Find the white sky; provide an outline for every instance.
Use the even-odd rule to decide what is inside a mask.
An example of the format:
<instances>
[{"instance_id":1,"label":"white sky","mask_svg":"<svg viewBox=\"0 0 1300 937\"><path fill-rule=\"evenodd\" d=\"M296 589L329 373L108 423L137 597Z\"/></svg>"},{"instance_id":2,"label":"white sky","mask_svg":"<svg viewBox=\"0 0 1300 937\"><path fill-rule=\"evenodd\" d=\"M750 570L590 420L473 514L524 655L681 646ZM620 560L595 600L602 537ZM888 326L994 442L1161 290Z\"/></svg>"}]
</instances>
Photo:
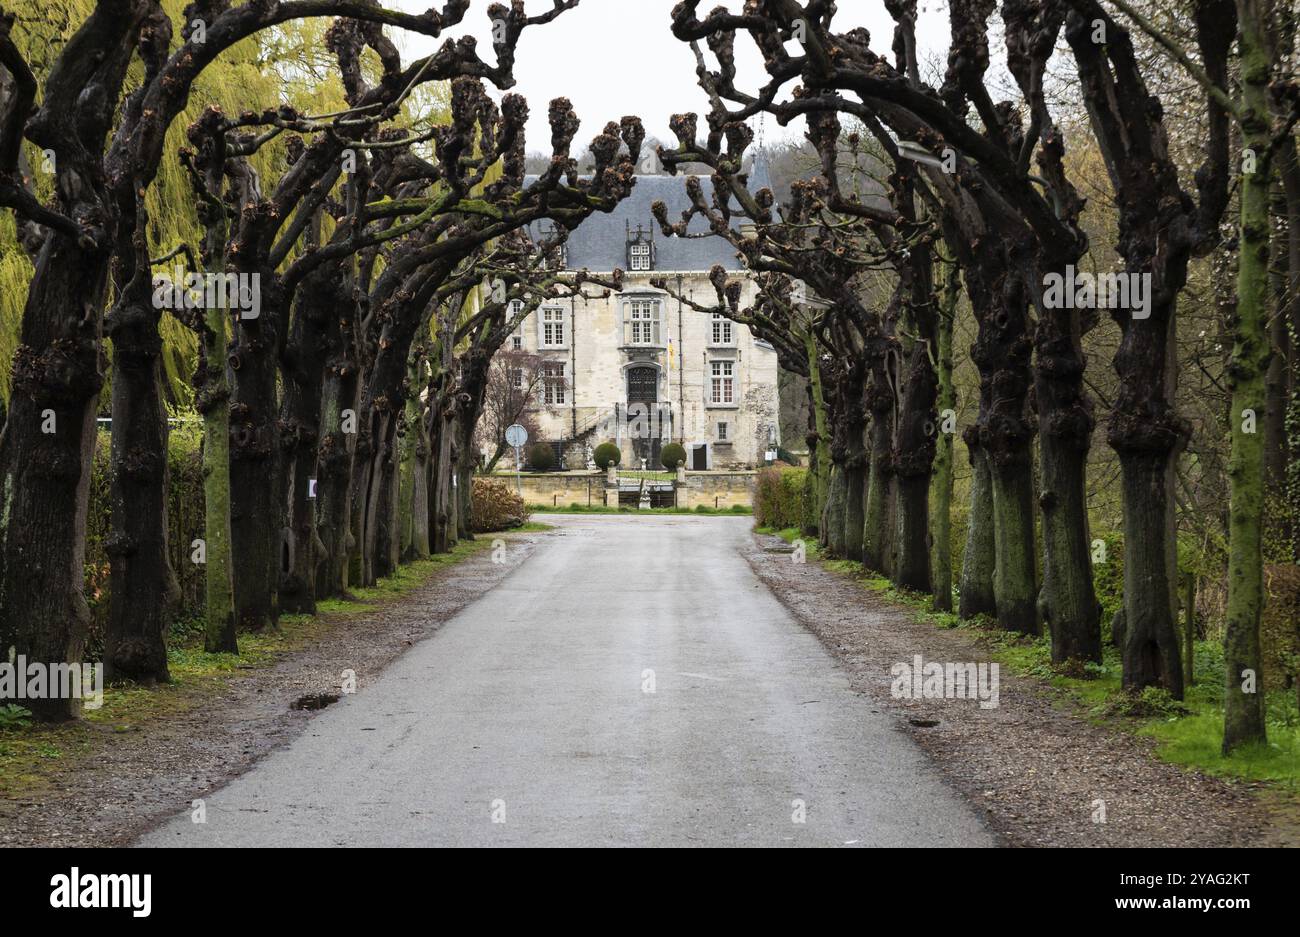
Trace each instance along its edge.
<instances>
[{"instance_id":1,"label":"white sky","mask_svg":"<svg viewBox=\"0 0 1300 937\"><path fill-rule=\"evenodd\" d=\"M641 117L648 132L668 145L676 144L667 124L672 113L707 110L707 101L695 82L695 61L689 46L671 34L671 11L677 0L582 0L579 6L560 15L554 22L525 30L517 48L514 91L525 95L531 108L527 135L529 151L549 151L548 102L556 97L568 96L583 124L575 140L575 151L586 145L607 122L631 113ZM864 25L871 31L873 49L884 53L892 42L893 24L881 0L840 0L836 31ZM947 13L942 0L924 0L919 40L924 55L946 55ZM447 34L456 37L470 33L478 39L480 56L491 62L490 24L486 12L491 0L475 0L461 25ZM757 89L764 78L761 59L747 35L737 37L738 88ZM432 51L443 41L391 30L407 61ZM762 128L767 141L802 136L802 127L781 128L769 117ZM415 13L441 4L441 0L386 0L386 4ZM704 0L698 12L702 17L719 4L739 12L742 0ZM551 8L551 0L526 0L529 15Z\"/></svg>"}]
</instances>

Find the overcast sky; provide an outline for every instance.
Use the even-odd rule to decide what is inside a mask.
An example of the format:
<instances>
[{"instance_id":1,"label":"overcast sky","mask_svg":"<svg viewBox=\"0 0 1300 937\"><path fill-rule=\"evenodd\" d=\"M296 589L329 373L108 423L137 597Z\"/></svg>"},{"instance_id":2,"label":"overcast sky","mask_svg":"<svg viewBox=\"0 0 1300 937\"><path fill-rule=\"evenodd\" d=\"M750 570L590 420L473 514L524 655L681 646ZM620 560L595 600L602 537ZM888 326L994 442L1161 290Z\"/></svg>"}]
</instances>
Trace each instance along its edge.
<instances>
[{"instance_id":1,"label":"overcast sky","mask_svg":"<svg viewBox=\"0 0 1300 937\"><path fill-rule=\"evenodd\" d=\"M529 100L528 150L548 150L547 104L555 97L569 97L582 124L575 144L583 147L607 122L631 113L641 117L648 132L670 145L676 143L667 126L671 114L685 111L706 112L708 103L695 83L694 58L688 45L671 34L671 11L677 0L583 0L577 8L563 13L552 23L525 30L519 44L515 70L516 90ZM864 25L871 31L873 49L886 53L892 40L893 23L880 0L843 0L835 22L837 31ZM941 8L941 0L929 0L922 15L922 53L943 54L946 47L946 8ZM470 33L478 39L480 56L491 61L490 25L486 12L491 0L475 0L462 25L449 33L455 37ZM761 59L746 36L737 40L738 87L752 89L761 86L763 75ZM407 61L431 51L443 41L390 30L399 41ZM802 127L783 130L769 117L762 128L766 141L802 135ZM383 0L408 12L422 12L441 0ZM700 5L701 16L720 4L739 12L742 0L706 0ZM552 7L551 0L528 0L526 10L533 15ZM945 45L935 47L930 37Z\"/></svg>"}]
</instances>

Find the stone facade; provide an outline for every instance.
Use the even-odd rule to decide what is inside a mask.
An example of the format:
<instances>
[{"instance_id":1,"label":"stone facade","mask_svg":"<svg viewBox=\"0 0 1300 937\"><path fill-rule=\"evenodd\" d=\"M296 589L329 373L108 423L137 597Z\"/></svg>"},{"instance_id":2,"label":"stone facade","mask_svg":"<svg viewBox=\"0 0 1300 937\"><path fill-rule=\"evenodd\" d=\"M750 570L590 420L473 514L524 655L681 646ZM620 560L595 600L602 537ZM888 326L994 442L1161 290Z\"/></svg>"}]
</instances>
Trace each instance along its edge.
<instances>
[{"instance_id":1,"label":"stone facade","mask_svg":"<svg viewBox=\"0 0 1300 937\"><path fill-rule=\"evenodd\" d=\"M541 473L523 472L517 482L526 505L562 508L577 505L583 507L617 506L618 502L618 482L610 482L605 472L557 472ZM684 472L679 475L671 499L677 507L688 508L704 507L724 509L737 505L752 507L757 474L754 470L728 472ZM494 478L514 490L517 481L513 474L499 473Z\"/></svg>"},{"instance_id":2,"label":"stone facade","mask_svg":"<svg viewBox=\"0 0 1300 937\"><path fill-rule=\"evenodd\" d=\"M684 445L689 470L747 469L765 464L780 442L779 381L776 351L740 324L691 309L651 283L662 280L674 292L707 306L717 301L707 273L715 264L743 283L741 307L750 306L756 289L728 242L715 236L667 238L657 235L650 206L664 201L672 218L690 204L682 177L639 176L632 195L611 214L595 214L569 235L564 262L566 269L583 269L607 277L616 269L627 271L620 294L589 286L583 296L547 303L530 315L506 346L542 356L551 375L544 396L533 413L542 441L554 443L567 469L585 468L588 451L607 441L621 447L623 468L660 469L659 450L670 441ZM764 184L764 174L756 172L755 189Z\"/></svg>"},{"instance_id":3,"label":"stone facade","mask_svg":"<svg viewBox=\"0 0 1300 937\"><path fill-rule=\"evenodd\" d=\"M658 449L671 440L684 445L691 469L733 469L760 466L779 440L777 353L767 344L754 339L745 326L692 310L651 286L649 275L629 275L622 294L590 290L586 296L545 305L528 318L509 346L540 355L554 375L533 414L544 441L561 443L567 468L585 466L587 448L612 440L623 450L623 467L638 468L643 457L649 469L659 469ZM674 287L707 302L713 291L704 273L667 273Z\"/></svg>"}]
</instances>

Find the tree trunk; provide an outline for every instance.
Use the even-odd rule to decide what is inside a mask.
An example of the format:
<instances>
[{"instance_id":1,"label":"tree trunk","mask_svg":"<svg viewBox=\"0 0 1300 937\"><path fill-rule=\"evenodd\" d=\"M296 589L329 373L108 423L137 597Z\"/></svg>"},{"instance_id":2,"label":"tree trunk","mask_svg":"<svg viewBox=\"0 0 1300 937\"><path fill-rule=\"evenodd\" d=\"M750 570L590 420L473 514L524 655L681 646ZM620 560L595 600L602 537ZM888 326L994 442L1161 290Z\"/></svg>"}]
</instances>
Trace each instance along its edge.
<instances>
[{"instance_id":1,"label":"tree trunk","mask_svg":"<svg viewBox=\"0 0 1300 937\"><path fill-rule=\"evenodd\" d=\"M995 461L990 473L991 480L995 559L993 582L999 627L1027 634L1038 634L1036 572L1034 546L1033 478L1031 464L1027 460L998 465Z\"/></svg>"},{"instance_id":2,"label":"tree trunk","mask_svg":"<svg viewBox=\"0 0 1300 937\"><path fill-rule=\"evenodd\" d=\"M822 541L826 549L832 556L843 557L845 541L843 525L845 514L845 503L847 498L846 481L846 474L840 462L832 462L825 508L822 520Z\"/></svg>"},{"instance_id":3,"label":"tree trunk","mask_svg":"<svg viewBox=\"0 0 1300 937\"><path fill-rule=\"evenodd\" d=\"M893 473L893 417L895 400L890 382L885 379L887 365L882 358L872 366L872 381L867 397L867 406L871 415L869 427L869 443L870 463L866 481L867 485L864 500L863 561L866 568L885 573L890 571L892 542L889 505Z\"/></svg>"},{"instance_id":4,"label":"tree trunk","mask_svg":"<svg viewBox=\"0 0 1300 937\"><path fill-rule=\"evenodd\" d=\"M979 257L980 264L967 269L967 283L979 328L971 356L980 373L979 444L988 462L994 547L993 588L1000 628L1030 634L1038 632L1032 465L1033 426L1027 418L1032 345L1028 333L1028 290L1016 271L1029 268L1021 250L1006 250L990 244Z\"/></svg>"},{"instance_id":5,"label":"tree trunk","mask_svg":"<svg viewBox=\"0 0 1300 937\"><path fill-rule=\"evenodd\" d=\"M1223 754L1229 754L1240 746L1266 743L1264 691L1259 626L1263 604L1262 533L1264 482L1264 439L1252 419L1267 405L1266 377L1270 353L1266 324L1269 316L1269 152L1271 135L1268 90L1271 69L1268 51L1267 23L1259 5L1249 0L1239 0L1239 44L1241 63L1242 146L1258 156L1256 171L1241 176L1237 315L1234 320L1232 360L1227 375L1232 393L1232 444L1230 462L1230 512L1227 603L1224 648L1226 679Z\"/></svg>"},{"instance_id":6,"label":"tree trunk","mask_svg":"<svg viewBox=\"0 0 1300 937\"><path fill-rule=\"evenodd\" d=\"M907 353L893 465L897 489L897 534L893 580L900 587L926 593L931 587L929 528L930 515L929 494L936 442L935 402L937 390L936 376L930 358L931 350L925 342L915 341Z\"/></svg>"},{"instance_id":7,"label":"tree trunk","mask_svg":"<svg viewBox=\"0 0 1300 937\"><path fill-rule=\"evenodd\" d=\"M1079 313L1072 308L1041 309L1036 338L1035 392L1040 432L1041 507L1044 547L1044 576L1039 601L1040 616L1050 630L1053 662L1072 660L1102 662L1100 608L1095 595L1091 567L1089 521L1086 499L1086 464L1094 423L1091 404L1083 391L1084 356L1082 349Z\"/></svg>"},{"instance_id":8,"label":"tree trunk","mask_svg":"<svg viewBox=\"0 0 1300 937\"><path fill-rule=\"evenodd\" d=\"M952 337L959 296L958 268L952 264L945 284L936 324L936 346L937 420L936 450L932 465L929 498L930 519L928 533L930 549L932 608L940 612L952 612L953 576L951 550L951 508L953 484L953 436L956 428L945 426L945 413L951 411L955 414L956 394L953 376Z\"/></svg>"},{"instance_id":9,"label":"tree trunk","mask_svg":"<svg viewBox=\"0 0 1300 937\"><path fill-rule=\"evenodd\" d=\"M992 483L986 454L978 442L978 428L973 428L965 434L972 471L972 477L967 535L963 555L959 603L959 616L963 619L970 619L978 615L996 616L996 602L993 586L995 558L995 542L992 503Z\"/></svg>"},{"instance_id":10,"label":"tree trunk","mask_svg":"<svg viewBox=\"0 0 1300 937\"><path fill-rule=\"evenodd\" d=\"M831 471L829 417L823 390L821 374L816 348L816 340L810 330L804 338L810 376L810 390L816 439L811 441L809 471L813 477L811 488L814 502L807 514L816 519L819 524L824 513ZM806 533L820 533L820 531L806 531Z\"/></svg>"},{"instance_id":11,"label":"tree trunk","mask_svg":"<svg viewBox=\"0 0 1300 937\"><path fill-rule=\"evenodd\" d=\"M100 324L105 285L105 256L83 249L61 234L50 234L40 252L24 310L20 345L14 358L9 412L0 447L0 646L34 664L80 663L91 616L83 592L86 521L96 427L96 404L102 381L100 366ZM33 699L25 703L37 718L52 720L74 718L80 710L79 699Z\"/></svg>"},{"instance_id":12,"label":"tree trunk","mask_svg":"<svg viewBox=\"0 0 1300 937\"><path fill-rule=\"evenodd\" d=\"M149 307L147 295L126 295L115 308L108 324L113 346L111 473L110 493L111 533L107 545L111 566L109 616L104 638L105 676L109 679L123 678L149 684L169 679L165 633L179 601L180 589L170 560L167 525L168 431L167 414L160 394L162 340L158 332L158 311ZM142 293L128 286L130 294Z\"/></svg>"},{"instance_id":13,"label":"tree trunk","mask_svg":"<svg viewBox=\"0 0 1300 937\"><path fill-rule=\"evenodd\" d=\"M353 473L359 422L359 370L353 347L353 308L348 308L329 324L327 341L334 352L326 366L323 384L316 472L317 480L316 526L321 542L322 560L318 567L317 596L321 598L346 592L349 585L349 560L357 551L358 544L353 523Z\"/></svg>"},{"instance_id":14,"label":"tree trunk","mask_svg":"<svg viewBox=\"0 0 1300 937\"><path fill-rule=\"evenodd\" d=\"M226 373L227 347L227 312L220 308L205 310L202 355L196 381L196 404L204 420L204 445L203 454L205 513L205 650L210 653L226 652L238 653L232 578L230 516L230 477L229 390Z\"/></svg>"},{"instance_id":15,"label":"tree trunk","mask_svg":"<svg viewBox=\"0 0 1300 937\"><path fill-rule=\"evenodd\" d=\"M868 455L865 445L865 413L862 407L863 392L855 380L850 386L850 392L843 400L843 405L850 408L846 429L847 447L843 464L844 480L843 557L860 563L863 559L865 519L864 503L868 479Z\"/></svg>"},{"instance_id":16,"label":"tree trunk","mask_svg":"<svg viewBox=\"0 0 1300 937\"><path fill-rule=\"evenodd\" d=\"M431 503L433 511L432 538L431 548L434 553L447 553L455 543L456 510L452 500L452 488L450 480L452 472L452 422L447 415L444 401L440 397L435 400L434 419L434 454L431 490Z\"/></svg>"},{"instance_id":17,"label":"tree trunk","mask_svg":"<svg viewBox=\"0 0 1300 937\"><path fill-rule=\"evenodd\" d=\"M277 355L274 319L279 310L268 309L268 289L262 288L262 307L258 318L237 320L236 339L229 356L232 383L230 483L232 562L236 623L239 628L256 632L277 625L279 615L278 590L280 576L286 569L283 540L284 506L277 483L279 459L277 388Z\"/></svg>"}]
</instances>

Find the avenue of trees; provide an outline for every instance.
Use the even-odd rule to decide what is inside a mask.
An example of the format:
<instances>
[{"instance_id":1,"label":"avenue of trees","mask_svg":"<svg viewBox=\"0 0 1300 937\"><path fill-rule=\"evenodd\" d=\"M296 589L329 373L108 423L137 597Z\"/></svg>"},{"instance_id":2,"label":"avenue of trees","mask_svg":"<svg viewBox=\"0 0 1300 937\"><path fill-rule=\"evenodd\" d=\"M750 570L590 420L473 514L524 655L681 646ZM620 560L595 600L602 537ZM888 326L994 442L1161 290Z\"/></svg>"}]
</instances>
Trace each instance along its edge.
<instances>
[{"instance_id":1,"label":"avenue of trees","mask_svg":"<svg viewBox=\"0 0 1300 937\"><path fill-rule=\"evenodd\" d=\"M691 309L728 316L774 346L784 370L807 379L811 491L820 542L965 618L986 615L1011 632L1049 635L1054 664L1076 670L1101 661L1105 634L1121 648L1125 689L1185 693L1178 627L1180 525L1195 517L1225 580L1225 752L1266 739L1260 635L1265 563L1300 561L1300 191L1297 8L1283 0L948 0L947 62L922 56L916 0L881 0L895 24L890 42L849 27L831 0L752 0L709 11L683 0L663 26L692 51L709 110L670 118L676 142L655 151L664 172L687 173L688 212L654 211L665 237L725 237L759 287L746 305L738 278L715 268L716 297L680 296ZM510 335L544 299L623 283L558 269L566 233L629 195L647 146L639 119L625 116L575 151L578 120L566 99L549 102L550 152L527 152L527 101L513 90L516 44L537 41L577 0L489 5L491 56L457 33L471 0L408 15L371 0L200 0L187 6L150 0L5 1L0 17L0 286L22 309L0 347L12 360L0 456L0 646L44 663L81 660L88 619L83 579L90 467L98 417L112 417L110 577L104 656L111 677L148 683L168 679L165 636L177 603L166 516L167 433L178 380L203 428L207 650L235 651L241 630L259 630L469 536L471 476L509 423L523 420L542 378L538 360L506 348ZM1104 621L1096 587L1094 512L1101 487L1114 487L1123 539L1123 604ZM776 192L749 186L759 121L807 131ZM389 33L397 28L441 41L434 53L405 63ZM761 60L765 77L751 86L738 77L739 48ZM960 568L954 568L951 521L960 510L966 528ZM43 719L76 715L68 701L32 702ZM186 288L160 292L158 274L178 275ZM236 286L194 302L191 287ZM1211 331L1215 353L1187 340ZM1099 487L1098 459L1115 467Z\"/></svg>"},{"instance_id":2,"label":"avenue of trees","mask_svg":"<svg viewBox=\"0 0 1300 937\"><path fill-rule=\"evenodd\" d=\"M16 220L6 250L21 244L31 262L0 452L0 644L34 662L78 661L89 621L83 582L89 467L104 385L111 396L111 586L103 655L109 677L152 682L168 678L165 635L177 592L167 544L163 320L172 318L198 336L192 407L203 419L205 537L197 545L206 573L206 649L236 650L238 630L272 627L282 611L313 611L317 599L390 575L401 561L449 548L467 529L473 435L493 354L542 299L584 287L583 275L560 280L550 259L568 232L594 211L609 211L630 191L644 133L635 117L608 124L589 145L595 172L579 179L571 152L579 121L564 98L549 103L552 157L547 171L525 184L527 101L511 92L494 101L485 88L510 89L517 41L577 5L569 0L528 16L522 3L490 5L495 63L481 57L472 38L448 38L429 56L404 64L385 27L439 37L462 21L471 3L456 0L417 16L389 10L370 0L311 0L231 6L219 0L170 11L149 0L112 0L68 11L70 35L55 51L38 27L19 31L15 13L0 12L0 56L4 77L0 131L0 200ZM274 84L244 98L239 86L271 50L256 43L273 30L269 43L308 42L299 62L302 104L288 103ZM76 700L32 700L38 717L75 715ZM319 96L314 72L338 74L340 99ZM536 245L520 232L545 218L556 234ZM285 29L319 17L332 17L325 30ZM160 288L157 273L178 266L174 289ZM167 186L167 202L151 204L151 186ZM46 22L35 3L21 22Z\"/></svg>"},{"instance_id":3,"label":"avenue of trees","mask_svg":"<svg viewBox=\"0 0 1300 937\"><path fill-rule=\"evenodd\" d=\"M692 208L679 219L656 207L665 235L684 236L694 215L732 242L762 286L756 302L743 308L738 284L716 269L717 301L691 305L741 321L775 346L785 368L808 377L814 421L809 437L820 539L833 555L854 559L949 609L955 576L961 616L990 615L1006 630L1050 635L1053 662L1066 666L1101 662L1103 628L1094 583L1087 472L1096 433L1118 456L1123 518L1123 602L1109 629L1122 651L1124 688L1160 687L1179 700L1185 691L1176 621L1179 586L1175 514L1191 427L1177 407L1179 308L1194 264L1207 257L1224 296L1217 323L1226 352L1214 377L1225 403L1221 424L1230 436L1220 514L1226 543L1225 752L1266 739L1260 644L1266 502L1287 563L1295 562L1298 263L1296 9L1287 3L1186 0L1169 9L1095 0L950 0L947 67L920 61L915 0L886 0L895 27L888 57L872 50L865 29L837 29L835 3L752 0L739 13L684 0L673 11L673 33L693 49L710 111L674 117L677 148L660 152L666 166L705 164L713 189L691 182ZM817 171L793 183L783 205L769 191L749 192L744 169L759 115L785 126L802 118ZM963 426L955 421L953 326L959 304L974 321L975 412ZM960 573L950 568L948 526L956 432L971 460L967 536ZM751 88L737 83L737 45L744 42L762 57L767 80ZM1098 352L1108 355L1117 380L1103 415L1094 398ZM1105 315L1114 322L1118 345L1100 348L1087 339ZM1083 219L1090 200L1105 202L1112 230ZM1105 179L1082 175L1080 153L1104 165Z\"/></svg>"}]
</instances>

